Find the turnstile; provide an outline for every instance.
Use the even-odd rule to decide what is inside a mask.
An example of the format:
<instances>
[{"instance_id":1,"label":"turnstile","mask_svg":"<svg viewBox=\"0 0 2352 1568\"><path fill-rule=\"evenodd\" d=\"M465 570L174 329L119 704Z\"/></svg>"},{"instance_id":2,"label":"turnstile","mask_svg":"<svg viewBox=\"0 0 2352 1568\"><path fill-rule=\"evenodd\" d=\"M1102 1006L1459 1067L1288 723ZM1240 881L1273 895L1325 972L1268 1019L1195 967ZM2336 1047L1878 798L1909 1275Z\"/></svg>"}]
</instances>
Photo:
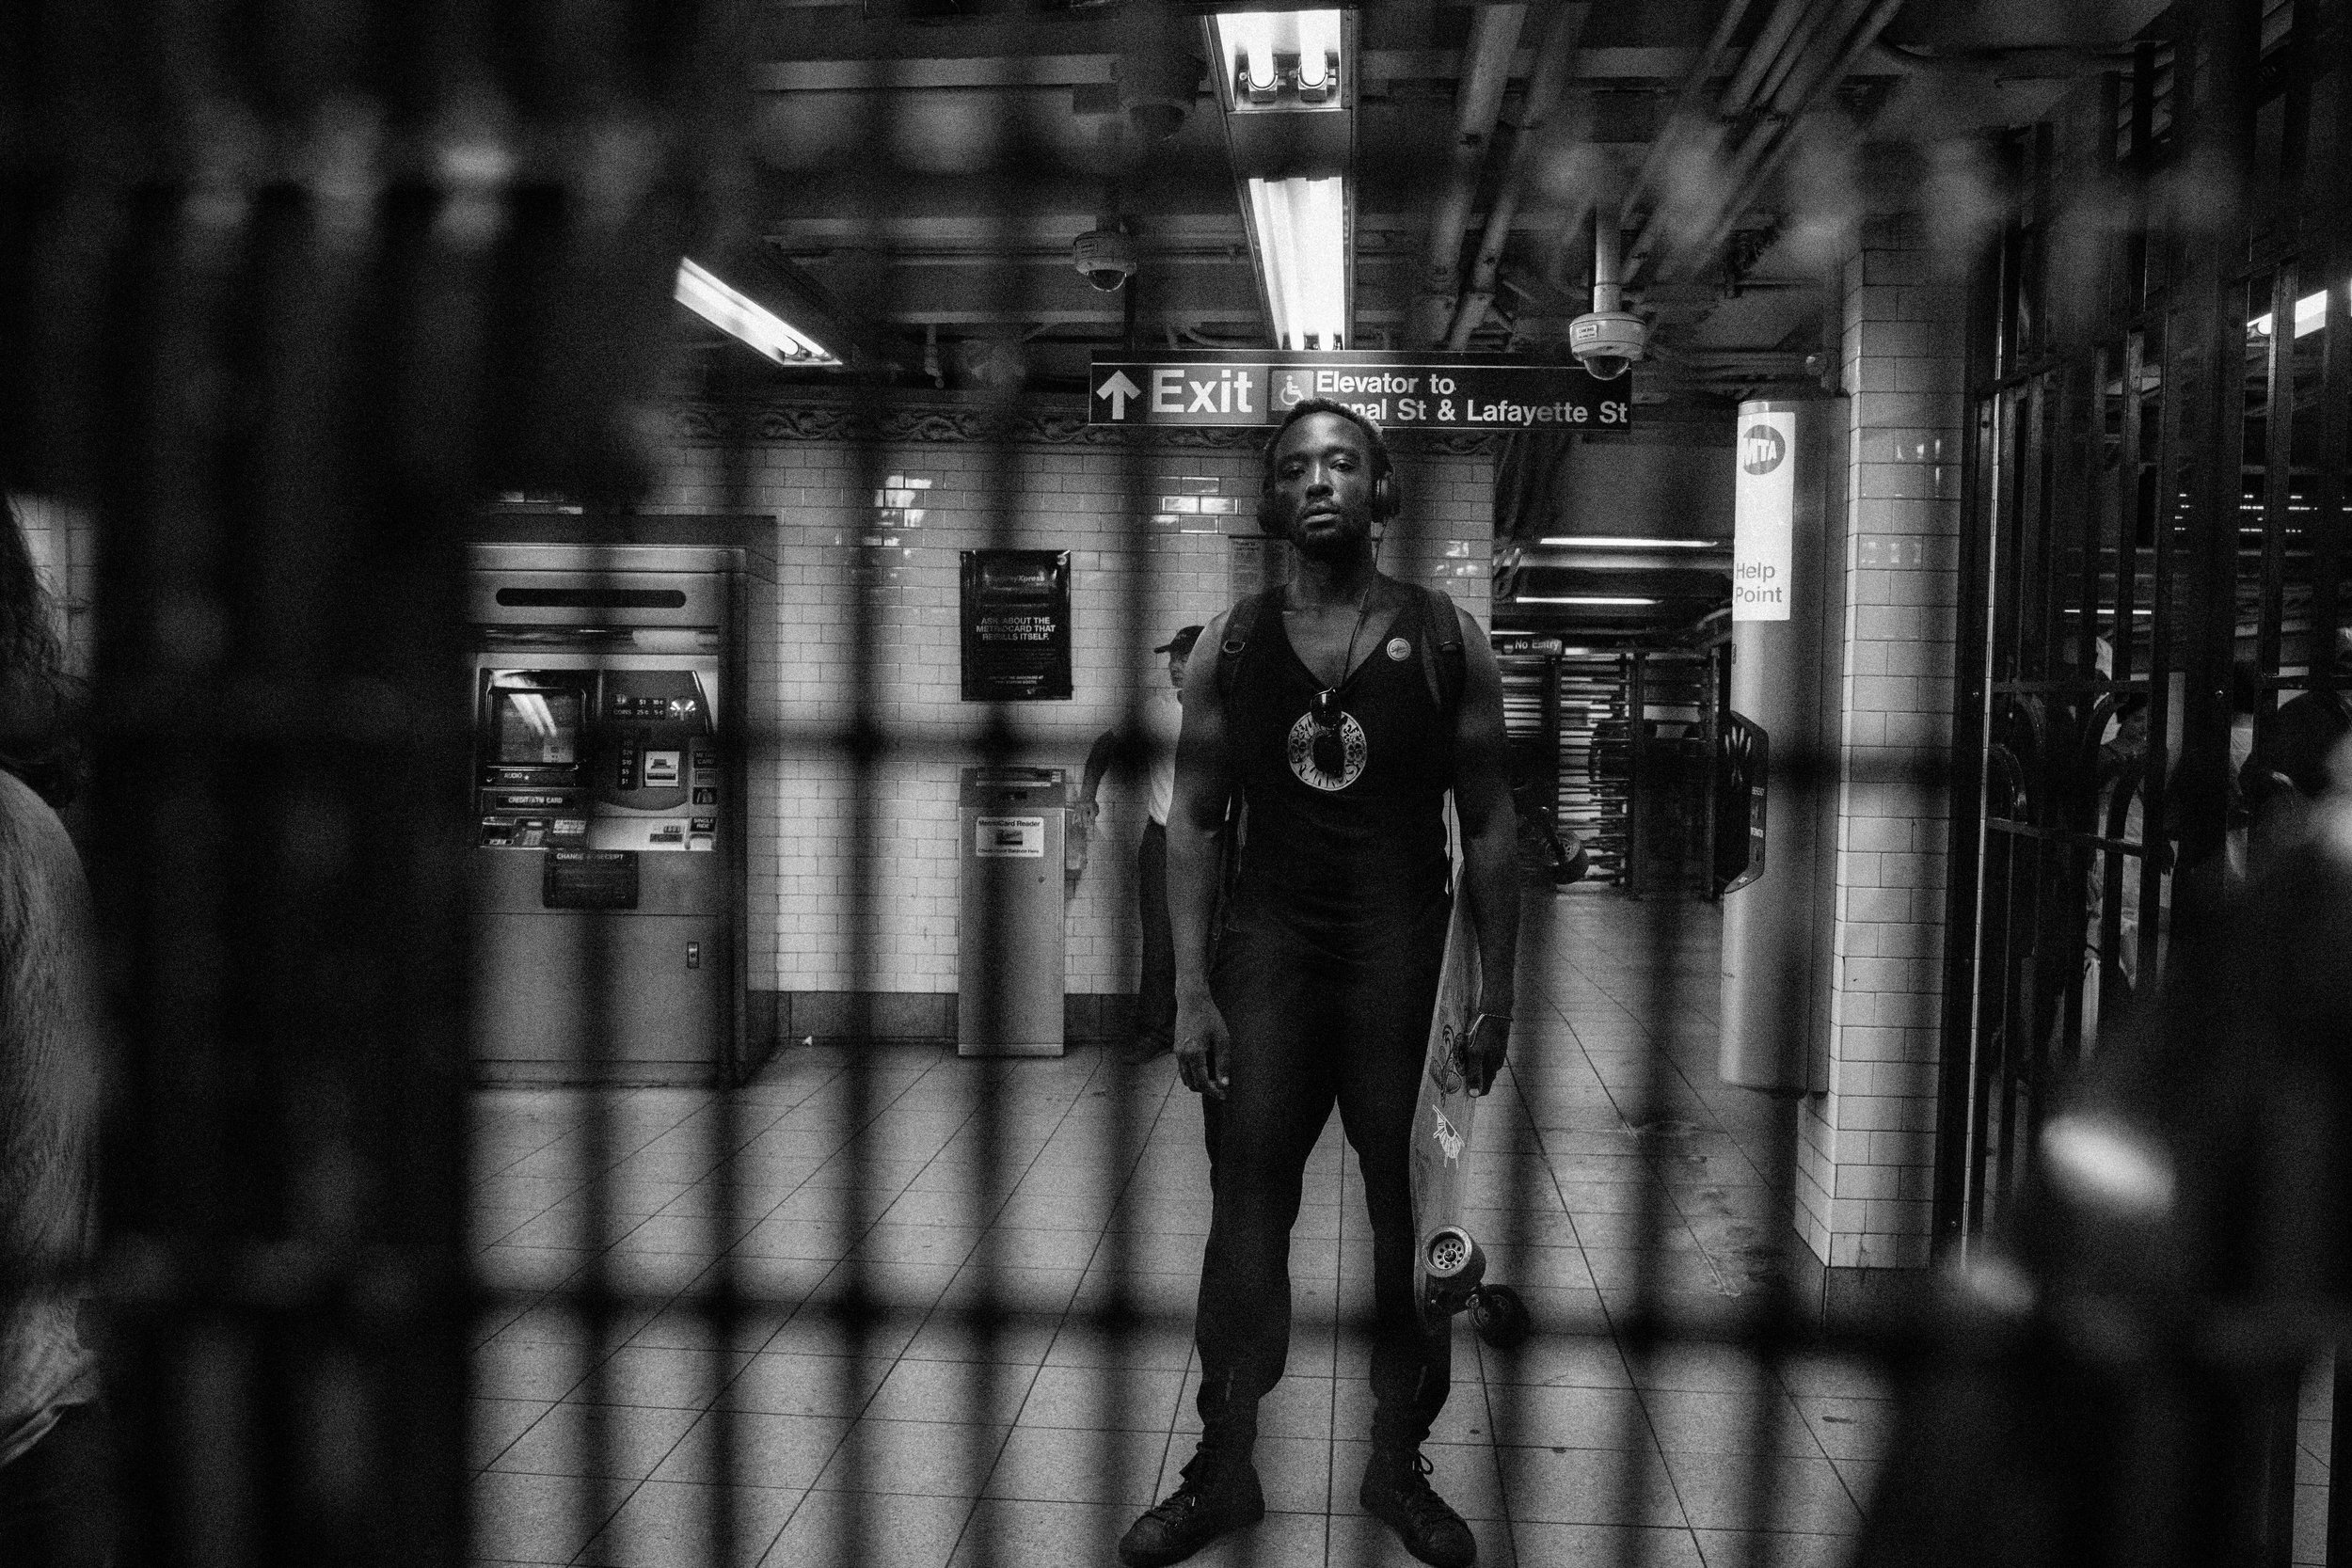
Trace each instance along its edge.
<instances>
[{"instance_id":1,"label":"turnstile","mask_svg":"<svg viewBox=\"0 0 2352 1568\"><path fill-rule=\"evenodd\" d=\"M971 768L962 769L959 809L960 879L958 1047L961 1055L1060 1055L1064 1049L1064 995L1067 967L1064 862L1067 806L1065 773L1059 768Z\"/></svg>"},{"instance_id":2,"label":"turnstile","mask_svg":"<svg viewBox=\"0 0 2352 1568\"><path fill-rule=\"evenodd\" d=\"M469 548L474 779L475 1065L482 1075L503 1080L648 1082L740 1079L773 1042L748 998L747 836L753 819L745 764L746 641L756 599L773 606L773 550L757 547L769 519L664 517L602 518L537 515L483 519Z\"/></svg>"}]
</instances>

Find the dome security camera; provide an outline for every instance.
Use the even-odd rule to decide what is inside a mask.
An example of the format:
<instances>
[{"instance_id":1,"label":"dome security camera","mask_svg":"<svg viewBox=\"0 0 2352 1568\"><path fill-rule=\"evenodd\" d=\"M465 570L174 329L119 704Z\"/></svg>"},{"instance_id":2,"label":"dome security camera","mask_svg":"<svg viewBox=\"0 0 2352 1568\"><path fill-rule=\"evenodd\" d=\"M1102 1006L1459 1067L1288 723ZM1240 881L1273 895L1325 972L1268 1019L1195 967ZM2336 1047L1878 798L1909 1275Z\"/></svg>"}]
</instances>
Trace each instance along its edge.
<instances>
[{"instance_id":1,"label":"dome security camera","mask_svg":"<svg viewBox=\"0 0 2352 1568\"><path fill-rule=\"evenodd\" d=\"M1571 353L1597 379L1613 380L1626 375L1631 365L1645 356L1646 327L1641 317L1623 310L1597 310L1576 317L1569 325L1568 344Z\"/></svg>"},{"instance_id":2,"label":"dome security camera","mask_svg":"<svg viewBox=\"0 0 2352 1568\"><path fill-rule=\"evenodd\" d=\"M1073 247L1073 265L1096 290L1109 293L1120 290L1136 270L1132 242L1124 232L1115 228L1099 227L1075 238Z\"/></svg>"}]
</instances>

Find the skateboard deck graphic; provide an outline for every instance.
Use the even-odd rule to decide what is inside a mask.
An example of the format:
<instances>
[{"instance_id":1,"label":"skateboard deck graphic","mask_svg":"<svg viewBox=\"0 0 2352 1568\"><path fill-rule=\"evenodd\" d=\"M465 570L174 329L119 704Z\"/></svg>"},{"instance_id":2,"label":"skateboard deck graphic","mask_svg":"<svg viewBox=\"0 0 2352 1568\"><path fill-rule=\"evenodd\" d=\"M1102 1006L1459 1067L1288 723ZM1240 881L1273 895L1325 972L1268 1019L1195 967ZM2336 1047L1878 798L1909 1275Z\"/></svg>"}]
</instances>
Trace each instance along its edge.
<instances>
[{"instance_id":1,"label":"skateboard deck graphic","mask_svg":"<svg viewBox=\"0 0 2352 1568\"><path fill-rule=\"evenodd\" d=\"M1416 1232L1421 1243L1416 1256L1416 1288L1425 1317L1433 1318L1467 1305L1466 1291L1478 1281L1466 1282L1464 1301L1447 1302L1468 1259L1432 1278L1432 1243L1438 1245L1440 1270L1454 1256L1439 1238L1459 1227L1467 1186L1467 1164L1476 1106L1467 1083L1465 1051L1478 990L1478 952L1464 901L1457 901L1453 911L1417 1101L1409 1176Z\"/></svg>"},{"instance_id":2,"label":"skateboard deck graphic","mask_svg":"<svg viewBox=\"0 0 2352 1568\"><path fill-rule=\"evenodd\" d=\"M1472 927L1462 901L1454 908L1420 1085L1408 1171L1418 1244L1415 1264L1416 1297L1424 1322L1433 1323L1467 1308L1483 1338L1503 1348L1523 1340L1528 1327L1525 1307L1507 1287L1484 1283L1484 1252L1462 1224L1468 1189L1468 1168L1478 1101L1470 1091L1467 1050L1479 988L1479 958Z\"/></svg>"}]
</instances>

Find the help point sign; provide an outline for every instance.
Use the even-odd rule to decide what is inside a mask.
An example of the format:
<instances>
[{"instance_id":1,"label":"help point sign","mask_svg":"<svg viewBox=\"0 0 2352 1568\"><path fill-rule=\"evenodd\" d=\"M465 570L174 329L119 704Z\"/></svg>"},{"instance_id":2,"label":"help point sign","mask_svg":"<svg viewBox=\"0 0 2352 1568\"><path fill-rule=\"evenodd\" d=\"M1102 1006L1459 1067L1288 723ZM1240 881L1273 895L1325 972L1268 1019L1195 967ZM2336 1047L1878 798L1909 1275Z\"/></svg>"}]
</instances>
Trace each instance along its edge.
<instances>
[{"instance_id":1,"label":"help point sign","mask_svg":"<svg viewBox=\"0 0 2352 1568\"><path fill-rule=\"evenodd\" d=\"M1732 570L1733 621L1788 621L1793 549L1795 413L1788 404L1749 404L1740 408L1735 453L1735 533Z\"/></svg>"}]
</instances>

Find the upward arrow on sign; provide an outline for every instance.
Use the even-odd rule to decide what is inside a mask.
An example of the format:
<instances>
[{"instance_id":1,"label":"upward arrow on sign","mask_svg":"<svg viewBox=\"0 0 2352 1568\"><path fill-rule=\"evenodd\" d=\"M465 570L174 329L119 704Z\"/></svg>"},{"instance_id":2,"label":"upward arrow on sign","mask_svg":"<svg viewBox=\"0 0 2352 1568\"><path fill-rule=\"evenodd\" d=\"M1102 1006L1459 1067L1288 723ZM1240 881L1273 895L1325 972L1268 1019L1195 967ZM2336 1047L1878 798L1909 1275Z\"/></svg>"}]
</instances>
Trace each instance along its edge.
<instances>
[{"instance_id":1,"label":"upward arrow on sign","mask_svg":"<svg viewBox=\"0 0 2352 1568\"><path fill-rule=\"evenodd\" d=\"M1141 395L1142 388L1122 372L1115 372L1113 375L1096 389L1096 395L1109 399L1112 406L1112 420L1116 421L1124 420L1126 400Z\"/></svg>"}]
</instances>

